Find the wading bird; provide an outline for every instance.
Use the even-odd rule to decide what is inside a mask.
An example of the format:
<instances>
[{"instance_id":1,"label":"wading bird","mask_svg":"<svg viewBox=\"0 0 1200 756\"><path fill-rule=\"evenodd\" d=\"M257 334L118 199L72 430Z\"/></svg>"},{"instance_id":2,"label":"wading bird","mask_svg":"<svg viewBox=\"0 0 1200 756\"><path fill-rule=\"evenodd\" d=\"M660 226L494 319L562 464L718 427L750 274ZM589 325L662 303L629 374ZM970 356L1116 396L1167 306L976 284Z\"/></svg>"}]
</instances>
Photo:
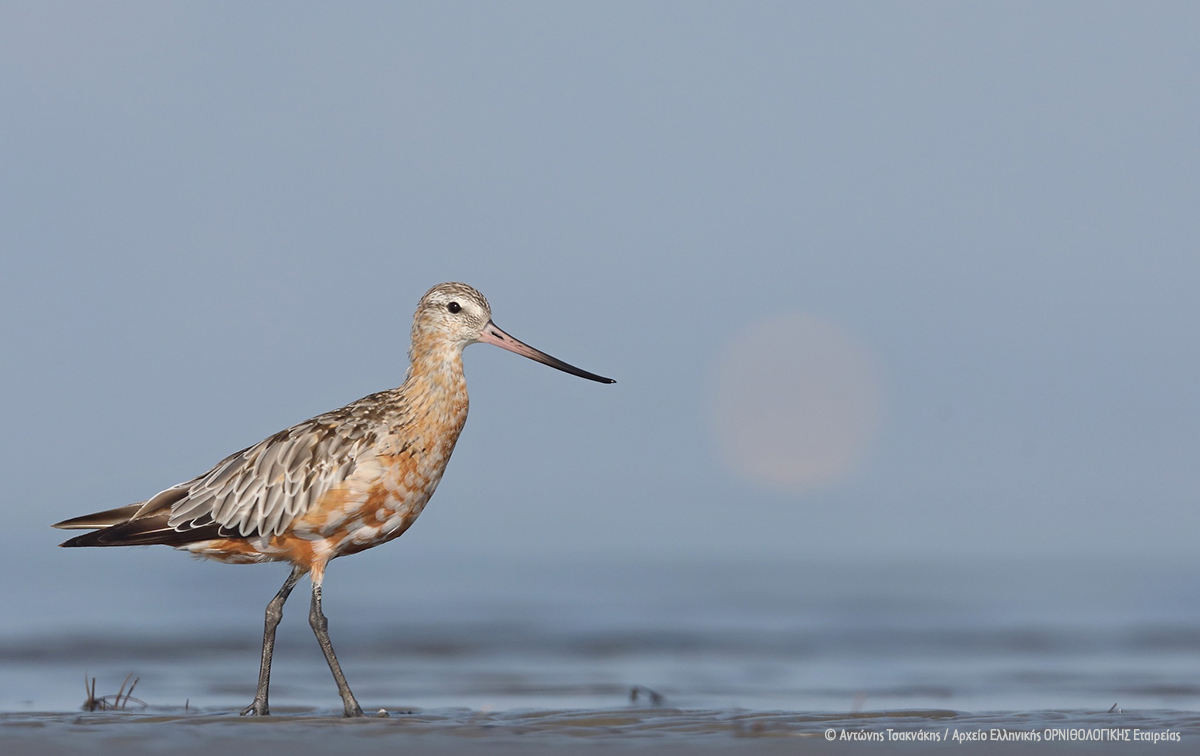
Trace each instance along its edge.
<instances>
[{"instance_id":1,"label":"wading bird","mask_svg":"<svg viewBox=\"0 0 1200 756\"><path fill-rule=\"evenodd\" d=\"M568 373L602 383L615 382L562 362L511 337L492 323L489 303L477 290L460 282L434 286L420 300L414 318L409 370L403 384L295 425L226 458L201 475L171 487L142 502L57 523L56 528L93 530L62 543L65 548L164 544L225 563L289 562L293 571L267 607L257 692L243 715L267 715L269 681L276 628L289 593L306 573L311 577L312 591L309 620L337 685L347 718L363 714L345 679L330 641L321 604L323 575L330 560L365 550L401 536L414 522L437 487L467 417L468 397L462 363L462 349L475 342L493 344Z\"/></svg>"}]
</instances>

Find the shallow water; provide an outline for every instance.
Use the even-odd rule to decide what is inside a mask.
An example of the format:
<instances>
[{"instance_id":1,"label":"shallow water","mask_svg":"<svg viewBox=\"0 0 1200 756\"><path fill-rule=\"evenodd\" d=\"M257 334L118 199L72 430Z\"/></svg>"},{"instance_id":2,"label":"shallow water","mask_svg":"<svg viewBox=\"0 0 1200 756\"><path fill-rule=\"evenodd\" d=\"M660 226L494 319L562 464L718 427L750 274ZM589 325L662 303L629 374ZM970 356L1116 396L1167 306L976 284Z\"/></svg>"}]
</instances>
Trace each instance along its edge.
<instances>
[{"instance_id":1,"label":"shallow water","mask_svg":"<svg viewBox=\"0 0 1200 756\"><path fill-rule=\"evenodd\" d=\"M1177 565L982 565L950 572L937 565L702 564L438 565L419 583L382 583L367 568L358 574L349 562L325 584L330 630L348 678L365 709L388 709L392 718L364 724L355 737L425 736L425 746L467 738L548 743L585 736L663 744L751 737L823 740L825 729L940 731L1003 728L1025 731L1091 727L1178 731L1184 739L1199 737L1200 681L1200 612L1190 571ZM170 740L191 725L212 725L210 737L242 737L244 720L232 715L253 697L263 607L283 573L183 562L115 583L103 571L79 578L106 586L66 602L28 595L29 614L0 621L0 736L69 746L82 730L118 740ZM305 599L298 588L281 625L272 686L272 708L294 727L339 727L336 691L307 625ZM148 704L113 713L80 714L85 674L97 678L97 694L112 694L129 672L140 678L134 695Z\"/></svg>"}]
</instances>

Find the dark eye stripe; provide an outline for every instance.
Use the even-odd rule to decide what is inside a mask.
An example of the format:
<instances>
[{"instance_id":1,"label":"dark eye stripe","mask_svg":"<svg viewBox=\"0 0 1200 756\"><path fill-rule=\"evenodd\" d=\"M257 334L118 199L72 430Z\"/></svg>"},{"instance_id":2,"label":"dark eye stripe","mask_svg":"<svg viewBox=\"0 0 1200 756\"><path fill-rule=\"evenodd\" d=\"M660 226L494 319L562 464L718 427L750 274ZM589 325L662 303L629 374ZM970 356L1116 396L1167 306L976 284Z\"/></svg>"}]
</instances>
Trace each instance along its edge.
<instances>
[{"instance_id":1,"label":"dark eye stripe","mask_svg":"<svg viewBox=\"0 0 1200 756\"><path fill-rule=\"evenodd\" d=\"M455 301L452 301L447 304L447 308L450 313L456 314L461 311L461 307L459 303Z\"/></svg>"}]
</instances>

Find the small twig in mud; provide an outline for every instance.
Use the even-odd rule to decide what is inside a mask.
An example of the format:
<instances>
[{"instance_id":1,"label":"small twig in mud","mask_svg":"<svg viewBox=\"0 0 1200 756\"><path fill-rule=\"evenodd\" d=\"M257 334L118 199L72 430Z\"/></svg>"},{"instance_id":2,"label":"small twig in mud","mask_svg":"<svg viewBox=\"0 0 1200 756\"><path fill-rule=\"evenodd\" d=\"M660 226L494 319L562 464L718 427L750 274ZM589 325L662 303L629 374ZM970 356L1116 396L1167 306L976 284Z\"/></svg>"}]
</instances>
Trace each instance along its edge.
<instances>
[{"instance_id":1,"label":"small twig in mud","mask_svg":"<svg viewBox=\"0 0 1200 756\"><path fill-rule=\"evenodd\" d=\"M630 702L636 702L641 693L645 693L652 705L659 705L663 703L664 697L659 693L642 685L636 685L631 689L630 696Z\"/></svg>"},{"instance_id":2,"label":"small twig in mud","mask_svg":"<svg viewBox=\"0 0 1200 756\"><path fill-rule=\"evenodd\" d=\"M95 698L95 678L91 678L90 687L88 678L85 672L85 692L87 696L82 708L85 711L95 711L98 707L98 703Z\"/></svg>"},{"instance_id":3,"label":"small twig in mud","mask_svg":"<svg viewBox=\"0 0 1200 756\"><path fill-rule=\"evenodd\" d=\"M82 707L83 711L125 710L131 701L144 708L149 705L145 702L132 696L132 692L141 678L134 678L131 685L130 681L134 673L130 673L122 683L117 693L113 695L107 695L97 698L95 694L96 681L94 677L89 680L85 673L85 692L87 697Z\"/></svg>"}]
</instances>

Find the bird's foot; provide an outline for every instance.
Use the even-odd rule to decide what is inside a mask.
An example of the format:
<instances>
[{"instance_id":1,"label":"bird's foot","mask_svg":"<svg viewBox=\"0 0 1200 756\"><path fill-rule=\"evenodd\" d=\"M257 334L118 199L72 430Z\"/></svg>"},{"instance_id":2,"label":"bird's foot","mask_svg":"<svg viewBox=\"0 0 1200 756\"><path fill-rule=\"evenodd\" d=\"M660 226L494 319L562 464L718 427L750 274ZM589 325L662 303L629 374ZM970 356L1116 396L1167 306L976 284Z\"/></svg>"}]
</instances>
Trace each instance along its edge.
<instances>
[{"instance_id":1,"label":"bird's foot","mask_svg":"<svg viewBox=\"0 0 1200 756\"><path fill-rule=\"evenodd\" d=\"M352 700L344 703L344 718L363 717L365 716L363 711L356 701Z\"/></svg>"},{"instance_id":2,"label":"bird's foot","mask_svg":"<svg viewBox=\"0 0 1200 756\"><path fill-rule=\"evenodd\" d=\"M241 716L269 716L270 713L267 705L265 701L260 701L256 699L253 703L241 711Z\"/></svg>"}]
</instances>

